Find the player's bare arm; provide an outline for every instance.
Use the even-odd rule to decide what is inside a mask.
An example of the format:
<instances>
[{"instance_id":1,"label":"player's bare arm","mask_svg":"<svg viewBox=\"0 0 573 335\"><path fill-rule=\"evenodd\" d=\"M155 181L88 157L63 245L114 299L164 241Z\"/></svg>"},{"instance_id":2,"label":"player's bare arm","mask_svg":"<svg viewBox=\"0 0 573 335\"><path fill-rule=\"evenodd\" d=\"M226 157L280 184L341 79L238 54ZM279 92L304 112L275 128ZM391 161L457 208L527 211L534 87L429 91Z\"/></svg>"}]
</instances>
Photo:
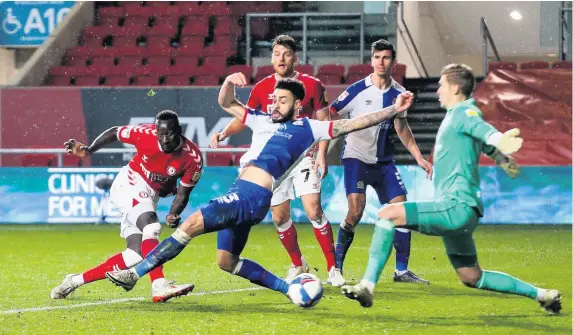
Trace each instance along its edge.
<instances>
[{"instance_id":1,"label":"player's bare arm","mask_svg":"<svg viewBox=\"0 0 573 335\"><path fill-rule=\"evenodd\" d=\"M370 127L394 116L399 113L403 112L409 108L413 101L413 94L408 91L402 93L398 96L394 105L385 108L379 111L360 116L352 119L339 120L333 122L332 137L335 138L352 132Z\"/></svg>"},{"instance_id":2,"label":"player's bare arm","mask_svg":"<svg viewBox=\"0 0 573 335\"><path fill-rule=\"evenodd\" d=\"M173 228L177 227L181 219L180 215L186 207L189 201L190 195L194 187L188 187L181 185L179 185L176 196L171 205L169 213L166 218L166 223L169 227Z\"/></svg>"},{"instance_id":3,"label":"player's bare arm","mask_svg":"<svg viewBox=\"0 0 573 335\"><path fill-rule=\"evenodd\" d=\"M423 168L426 172L429 178L431 178L433 170L432 164L425 160L423 156L420 151L410 127L406 118L400 117L396 117L394 121L395 130L400 140L404 146L411 154L415 159L418 165Z\"/></svg>"},{"instance_id":4,"label":"player's bare arm","mask_svg":"<svg viewBox=\"0 0 573 335\"><path fill-rule=\"evenodd\" d=\"M117 132L119 127L115 126L108 129L99 135L93 142L90 146L86 146L86 145L74 139L71 139L64 143L66 149L68 153L79 157L83 157L88 156L105 146L114 142L117 140Z\"/></svg>"},{"instance_id":5,"label":"player's bare arm","mask_svg":"<svg viewBox=\"0 0 573 335\"><path fill-rule=\"evenodd\" d=\"M237 120L242 120L245 114L246 106L237 100L235 94L235 86L239 86L241 87L246 86L248 82L244 74L240 73L235 73L228 76L225 80L223 84L219 93L218 101L220 106L227 112L234 116Z\"/></svg>"},{"instance_id":6,"label":"player's bare arm","mask_svg":"<svg viewBox=\"0 0 573 335\"><path fill-rule=\"evenodd\" d=\"M319 141L317 156L315 161L314 166L315 171L322 171L321 178L322 180L327 176L328 172L328 167L326 163L326 159L329 145L329 141ZM317 112L317 119L321 121L330 121L330 117L329 108L325 107Z\"/></svg>"},{"instance_id":7,"label":"player's bare arm","mask_svg":"<svg viewBox=\"0 0 573 335\"><path fill-rule=\"evenodd\" d=\"M246 127L240 120L236 119L232 119L229 123L221 132L215 133L211 136L210 144L211 148L217 148L219 142L223 141L226 139L243 131Z\"/></svg>"}]
</instances>

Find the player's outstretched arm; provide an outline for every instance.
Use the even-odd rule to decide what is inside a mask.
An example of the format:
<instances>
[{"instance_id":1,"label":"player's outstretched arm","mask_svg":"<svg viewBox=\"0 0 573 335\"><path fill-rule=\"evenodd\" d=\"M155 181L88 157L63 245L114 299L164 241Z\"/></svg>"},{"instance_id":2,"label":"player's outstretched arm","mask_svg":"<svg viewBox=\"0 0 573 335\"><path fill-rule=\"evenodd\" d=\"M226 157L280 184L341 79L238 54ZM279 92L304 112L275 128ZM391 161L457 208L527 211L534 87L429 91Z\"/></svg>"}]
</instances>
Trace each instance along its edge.
<instances>
[{"instance_id":1,"label":"player's outstretched arm","mask_svg":"<svg viewBox=\"0 0 573 335\"><path fill-rule=\"evenodd\" d=\"M171 205L169 213L166 219L166 223L169 227L173 228L177 227L181 219L180 215L186 207L189 201L190 194L194 187L188 187L181 185L179 185L176 196Z\"/></svg>"},{"instance_id":2,"label":"player's outstretched arm","mask_svg":"<svg viewBox=\"0 0 573 335\"><path fill-rule=\"evenodd\" d=\"M511 177L511 178L515 178L519 175L520 171L520 167L514 159L510 156L503 153L495 147L487 144L483 146L482 152L495 161L497 165L505 171L507 175Z\"/></svg>"},{"instance_id":3,"label":"player's outstretched arm","mask_svg":"<svg viewBox=\"0 0 573 335\"><path fill-rule=\"evenodd\" d=\"M75 155L79 157L83 157L88 156L92 154L103 147L116 141L117 139L117 132L120 127L114 126L105 131L96 138L90 146L87 146L82 143L75 140L71 139L65 142L65 147L68 153Z\"/></svg>"},{"instance_id":4,"label":"player's outstretched arm","mask_svg":"<svg viewBox=\"0 0 573 335\"><path fill-rule=\"evenodd\" d=\"M221 132L215 133L211 136L210 144L211 148L217 148L219 142L223 141L226 139L243 131L246 127L241 121L235 118L231 120L227 126Z\"/></svg>"},{"instance_id":5,"label":"player's outstretched arm","mask_svg":"<svg viewBox=\"0 0 573 335\"><path fill-rule=\"evenodd\" d=\"M235 94L235 86L239 86L241 87L246 86L248 82L244 74L240 73L235 73L226 77L226 78L220 90L218 100L219 105L227 112L234 116L237 120L243 120L246 110L246 106L237 100Z\"/></svg>"},{"instance_id":6,"label":"player's outstretched arm","mask_svg":"<svg viewBox=\"0 0 573 335\"><path fill-rule=\"evenodd\" d=\"M397 114L407 110L411 105L413 101L413 94L408 91L402 93L398 96L394 105L385 108L380 111L367 114L352 119L333 121L332 137L335 138L343 135L349 133L367 128L382 122L383 121L392 117Z\"/></svg>"}]
</instances>

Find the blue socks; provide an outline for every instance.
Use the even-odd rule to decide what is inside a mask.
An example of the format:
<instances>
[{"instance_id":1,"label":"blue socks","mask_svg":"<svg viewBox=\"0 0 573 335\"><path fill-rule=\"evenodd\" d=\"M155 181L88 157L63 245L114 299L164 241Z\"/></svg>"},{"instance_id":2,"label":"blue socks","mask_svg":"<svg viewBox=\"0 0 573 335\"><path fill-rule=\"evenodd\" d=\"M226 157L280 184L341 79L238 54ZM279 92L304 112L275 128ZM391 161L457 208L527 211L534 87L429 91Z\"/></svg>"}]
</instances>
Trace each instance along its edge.
<instances>
[{"instance_id":1,"label":"blue socks","mask_svg":"<svg viewBox=\"0 0 573 335\"><path fill-rule=\"evenodd\" d=\"M343 221L340 226L338 230L337 240L336 242L335 251L336 267L342 270L345 257L353 241L354 237L354 227L350 225Z\"/></svg>"},{"instance_id":2,"label":"blue socks","mask_svg":"<svg viewBox=\"0 0 573 335\"><path fill-rule=\"evenodd\" d=\"M410 254L411 236L411 232L407 230L399 228L396 228L394 234L394 247L396 251L396 271L404 271L408 269L408 263Z\"/></svg>"},{"instance_id":3,"label":"blue socks","mask_svg":"<svg viewBox=\"0 0 573 335\"><path fill-rule=\"evenodd\" d=\"M139 277L141 277L152 270L177 256L185 247L190 241L191 237L178 228L171 236L159 243L147 256L147 257L134 268Z\"/></svg>"},{"instance_id":4,"label":"blue socks","mask_svg":"<svg viewBox=\"0 0 573 335\"><path fill-rule=\"evenodd\" d=\"M233 272L233 274L244 278L257 285L265 287L275 291L278 291L286 295L287 294L289 285L282 279L276 276L262 267L262 266L255 262L248 259L241 259L237 267Z\"/></svg>"}]
</instances>

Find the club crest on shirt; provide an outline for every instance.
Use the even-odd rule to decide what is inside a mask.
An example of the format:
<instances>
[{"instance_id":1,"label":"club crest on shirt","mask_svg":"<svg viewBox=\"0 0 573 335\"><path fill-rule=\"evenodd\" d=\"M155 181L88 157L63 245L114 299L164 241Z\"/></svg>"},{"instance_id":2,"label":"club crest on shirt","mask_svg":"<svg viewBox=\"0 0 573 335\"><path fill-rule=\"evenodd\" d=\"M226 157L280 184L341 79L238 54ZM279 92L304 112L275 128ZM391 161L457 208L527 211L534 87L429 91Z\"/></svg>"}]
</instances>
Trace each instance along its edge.
<instances>
[{"instance_id":1,"label":"club crest on shirt","mask_svg":"<svg viewBox=\"0 0 573 335\"><path fill-rule=\"evenodd\" d=\"M471 117L474 116L478 116L479 118L479 114L476 110L470 109L468 109L465 111L466 115Z\"/></svg>"},{"instance_id":2,"label":"club crest on shirt","mask_svg":"<svg viewBox=\"0 0 573 335\"><path fill-rule=\"evenodd\" d=\"M303 126L304 124L302 120L296 120L298 121L294 121L292 124L296 126Z\"/></svg>"},{"instance_id":3,"label":"club crest on shirt","mask_svg":"<svg viewBox=\"0 0 573 335\"><path fill-rule=\"evenodd\" d=\"M167 169L167 173L170 177L171 176L175 175L176 171L176 169L174 167L170 166Z\"/></svg>"},{"instance_id":4,"label":"club crest on shirt","mask_svg":"<svg viewBox=\"0 0 573 335\"><path fill-rule=\"evenodd\" d=\"M287 128L286 124L282 123L278 126L280 127L277 129L282 131L287 129Z\"/></svg>"},{"instance_id":5,"label":"club crest on shirt","mask_svg":"<svg viewBox=\"0 0 573 335\"><path fill-rule=\"evenodd\" d=\"M342 101L347 97L349 96L349 93L346 91L345 91L339 95L337 99L338 101Z\"/></svg>"}]
</instances>

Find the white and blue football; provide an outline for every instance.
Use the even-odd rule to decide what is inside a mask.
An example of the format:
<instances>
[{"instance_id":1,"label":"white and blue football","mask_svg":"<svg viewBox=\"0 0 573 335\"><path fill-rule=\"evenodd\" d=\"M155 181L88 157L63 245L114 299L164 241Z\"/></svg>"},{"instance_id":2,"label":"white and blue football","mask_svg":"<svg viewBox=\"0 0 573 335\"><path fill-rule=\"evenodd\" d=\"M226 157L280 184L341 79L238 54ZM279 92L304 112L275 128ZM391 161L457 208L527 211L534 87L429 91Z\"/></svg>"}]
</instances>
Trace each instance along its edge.
<instances>
[{"instance_id":1,"label":"white and blue football","mask_svg":"<svg viewBox=\"0 0 573 335\"><path fill-rule=\"evenodd\" d=\"M309 308L315 306L323 296L323 290L321 282L315 275L307 273L303 273L297 276L296 276L289 286L288 292L288 296L294 304L304 308Z\"/></svg>"}]
</instances>

